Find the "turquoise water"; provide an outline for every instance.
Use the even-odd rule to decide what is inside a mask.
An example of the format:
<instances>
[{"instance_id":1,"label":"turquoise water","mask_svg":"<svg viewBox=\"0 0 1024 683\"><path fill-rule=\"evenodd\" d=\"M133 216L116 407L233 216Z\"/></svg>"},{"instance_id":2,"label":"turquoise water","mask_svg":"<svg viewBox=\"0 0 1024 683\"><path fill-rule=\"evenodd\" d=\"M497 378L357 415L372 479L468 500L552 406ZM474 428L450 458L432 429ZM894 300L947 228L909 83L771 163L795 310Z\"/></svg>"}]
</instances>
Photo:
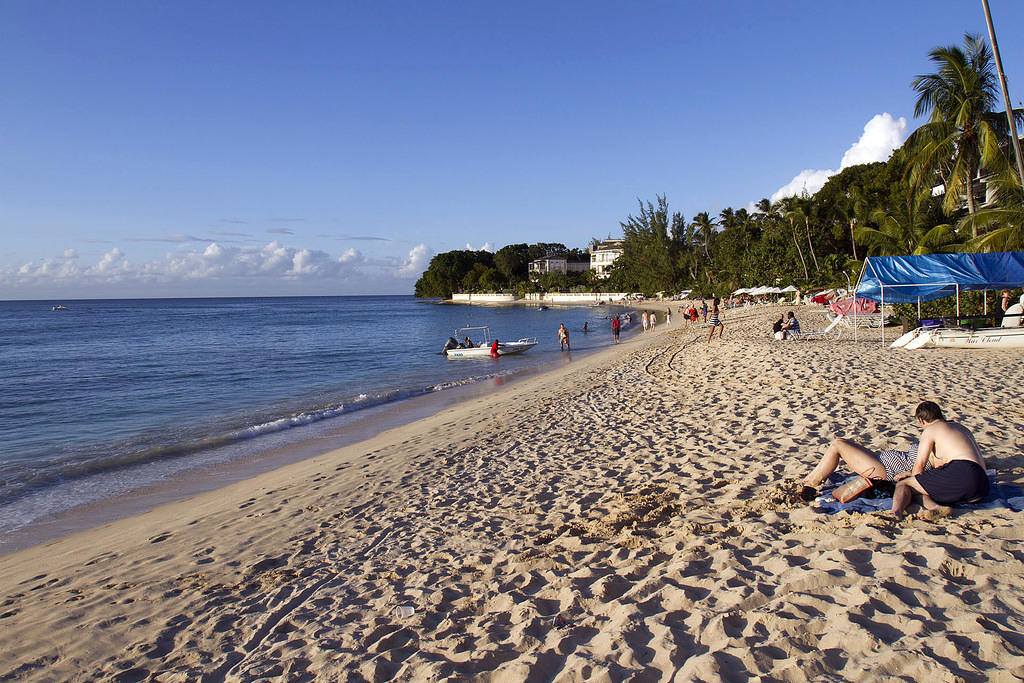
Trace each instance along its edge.
<instances>
[{"instance_id":1,"label":"turquoise water","mask_svg":"<svg viewBox=\"0 0 1024 683\"><path fill-rule=\"evenodd\" d=\"M296 298L116 300L64 301L67 311L50 311L53 302L0 302L0 534L75 507L180 476L184 472L246 457L308 437L314 428L359 420L365 409L542 367L561 358L556 331L563 321L572 332L573 348L580 353L607 346L611 340L606 307L554 308L543 312L534 307L491 308L441 305L408 297L304 297ZM437 353L455 327L486 324L500 340L537 335L540 343L526 354L499 359L449 360ZM580 333L585 321L593 332Z\"/></svg>"}]
</instances>

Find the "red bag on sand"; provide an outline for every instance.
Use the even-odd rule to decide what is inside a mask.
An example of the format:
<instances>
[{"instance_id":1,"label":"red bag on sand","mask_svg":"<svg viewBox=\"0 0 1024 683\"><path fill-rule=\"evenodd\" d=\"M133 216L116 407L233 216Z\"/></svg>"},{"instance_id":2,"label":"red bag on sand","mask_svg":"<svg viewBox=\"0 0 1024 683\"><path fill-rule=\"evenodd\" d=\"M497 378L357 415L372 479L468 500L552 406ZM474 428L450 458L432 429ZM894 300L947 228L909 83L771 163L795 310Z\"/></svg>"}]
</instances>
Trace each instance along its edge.
<instances>
[{"instance_id":1,"label":"red bag on sand","mask_svg":"<svg viewBox=\"0 0 1024 683\"><path fill-rule=\"evenodd\" d=\"M873 484L869 476L875 468L871 467L865 472L838 487L833 493L834 499L841 503L846 503L856 498L865 491L871 488Z\"/></svg>"}]
</instances>

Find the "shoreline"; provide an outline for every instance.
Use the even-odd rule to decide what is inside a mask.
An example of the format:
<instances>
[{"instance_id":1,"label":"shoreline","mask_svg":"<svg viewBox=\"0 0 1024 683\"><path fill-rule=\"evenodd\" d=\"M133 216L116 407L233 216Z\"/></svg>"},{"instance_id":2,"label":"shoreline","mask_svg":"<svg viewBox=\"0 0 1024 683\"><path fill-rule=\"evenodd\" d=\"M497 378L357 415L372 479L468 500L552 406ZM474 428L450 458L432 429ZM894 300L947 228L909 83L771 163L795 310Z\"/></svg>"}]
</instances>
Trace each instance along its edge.
<instances>
[{"instance_id":1,"label":"shoreline","mask_svg":"<svg viewBox=\"0 0 1024 683\"><path fill-rule=\"evenodd\" d=\"M84 680L122 676L135 680L294 678L317 679L555 678L588 669L592 677L720 678L738 670L780 679L909 675L919 679L1024 673L1017 654L1024 623L1024 589L1018 585L1019 514L1006 509L959 509L940 525L911 520L899 525L883 514L824 513L779 499L780 483L805 475L833 436L854 436L874 448L911 439L918 432L907 414L916 401L931 397L974 431L1002 485L1024 483L1024 423L1015 391L1001 380L1018 355L995 351L968 355L950 350L902 353L882 349L866 330L859 341L779 343L768 340L772 309L726 311L724 340L704 344L704 331L671 327L626 342L342 449L332 451L193 498L0 557L0 677ZM948 630L977 645L964 649L950 642ZM967 396L954 391L967 381L976 389ZM398 605L413 607L412 617L396 616Z\"/></svg>"},{"instance_id":2,"label":"shoreline","mask_svg":"<svg viewBox=\"0 0 1024 683\"><path fill-rule=\"evenodd\" d=\"M172 478L130 489L112 496L80 504L3 533L0 537L0 556L25 549L75 533L137 515L163 505L177 502L226 487L323 454L365 442L380 432L398 428L431 416L444 409L465 401L477 400L502 389L504 384L513 384L550 371L571 360L561 357L539 367L522 369L513 374L410 397L345 415L340 426L332 426L329 422L312 424L313 429L281 445L259 448L255 454L207 464L198 463ZM575 352L580 360L606 349L590 349Z\"/></svg>"}]
</instances>

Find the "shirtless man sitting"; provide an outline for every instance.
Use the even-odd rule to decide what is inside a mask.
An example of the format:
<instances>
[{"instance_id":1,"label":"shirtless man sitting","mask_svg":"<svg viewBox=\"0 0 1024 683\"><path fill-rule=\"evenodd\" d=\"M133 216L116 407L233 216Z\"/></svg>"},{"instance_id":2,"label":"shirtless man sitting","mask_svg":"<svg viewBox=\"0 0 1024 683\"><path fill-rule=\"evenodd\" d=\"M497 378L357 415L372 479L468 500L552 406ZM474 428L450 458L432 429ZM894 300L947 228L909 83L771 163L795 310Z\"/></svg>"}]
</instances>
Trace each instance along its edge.
<instances>
[{"instance_id":1,"label":"shirtless man sitting","mask_svg":"<svg viewBox=\"0 0 1024 683\"><path fill-rule=\"evenodd\" d=\"M919 517L930 520L950 513L949 505L980 500L989 494L989 483L984 461L973 435L959 423L946 421L939 406L929 400L918 405L914 415L923 426L917 458L911 471L896 476L898 483L894 494L892 512L897 519L901 519L915 492L922 496L922 504L925 509ZM924 471L930 460L933 469Z\"/></svg>"}]
</instances>

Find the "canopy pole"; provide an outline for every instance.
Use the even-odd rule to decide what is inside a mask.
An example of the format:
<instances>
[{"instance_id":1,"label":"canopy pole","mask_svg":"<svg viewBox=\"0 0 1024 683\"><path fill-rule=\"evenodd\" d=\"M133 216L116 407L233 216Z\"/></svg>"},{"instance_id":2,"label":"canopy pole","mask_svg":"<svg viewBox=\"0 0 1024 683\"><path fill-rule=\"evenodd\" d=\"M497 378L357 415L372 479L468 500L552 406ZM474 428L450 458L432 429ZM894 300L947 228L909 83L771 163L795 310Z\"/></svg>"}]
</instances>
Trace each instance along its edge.
<instances>
[{"instance_id":1,"label":"canopy pole","mask_svg":"<svg viewBox=\"0 0 1024 683\"><path fill-rule=\"evenodd\" d=\"M861 271L858 276L857 284L854 286L853 291L854 298L853 315L854 341L857 341L856 307L857 292L870 262L870 258L866 257L862 265ZM874 273L874 269L872 265L872 270Z\"/></svg>"},{"instance_id":2,"label":"canopy pole","mask_svg":"<svg viewBox=\"0 0 1024 683\"><path fill-rule=\"evenodd\" d=\"M957 325L959 326L960 323L959 318L961 314L960 303L960 288L958 283L956 283L956 305Z\"/></svg>"},{"instance_id":3,"label":"canopy pole","mask_svg":"<svg viewBox=\"0 0 1024 683\"><path fill-rule=\"evenodd\" d=\"M921 313L921 301L920 296L918 296L917 305L918 321L920 325L920 320L922 316Z\"/></svg>"},{"instance_id":4,"label":"canopy pole","mask_svg":"<svg viewBox=\"0 0 1024 683\"><path fill-rule=\"evenodd\" d=\"M884 303L884 288L880 288L880 304L881 324L881 343L883 350L885 346L885 326Z\"/></svg>"},{"instance_id":5,"label":"canopy pole","mask_svg":"<svg viewBox=\"0 0 1024 683\"><path fill-rule=\"evenodd\" d=\"M987 316L988 313L987 308L987 291L989 290L983 290L983 314Z\"/></svg>"}]
</instances>

